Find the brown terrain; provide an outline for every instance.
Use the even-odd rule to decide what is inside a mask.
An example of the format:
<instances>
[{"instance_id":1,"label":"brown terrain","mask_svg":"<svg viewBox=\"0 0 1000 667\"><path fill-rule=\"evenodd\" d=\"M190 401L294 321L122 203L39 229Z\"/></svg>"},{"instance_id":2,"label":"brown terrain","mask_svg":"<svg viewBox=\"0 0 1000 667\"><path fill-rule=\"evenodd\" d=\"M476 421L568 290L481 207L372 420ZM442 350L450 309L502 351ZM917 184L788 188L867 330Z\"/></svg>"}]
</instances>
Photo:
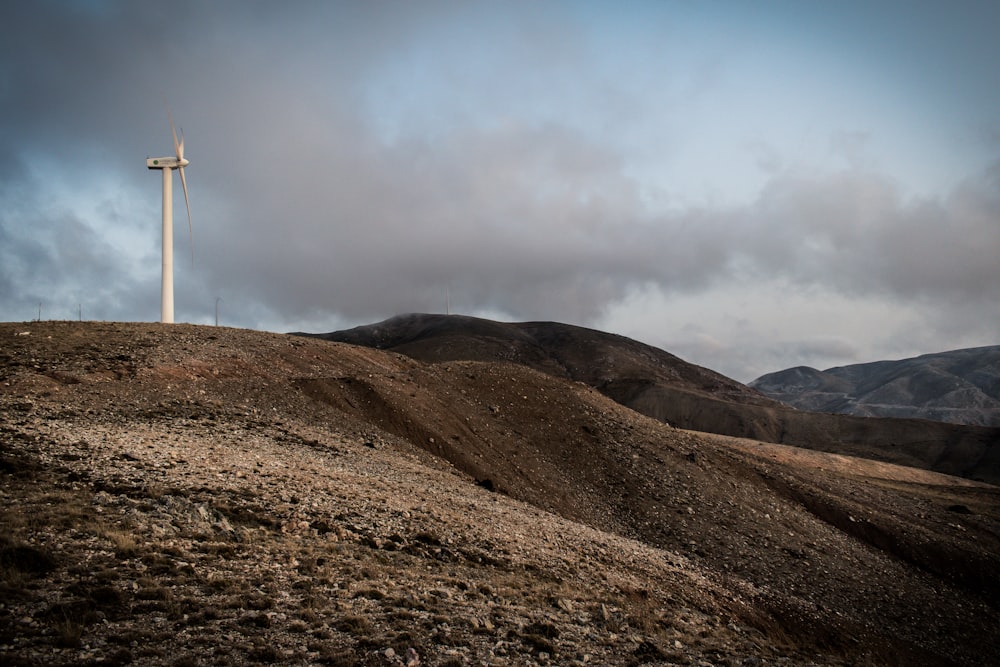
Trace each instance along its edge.
<instances>
[{"instance_id":1,"label":"brown terrain","mask_svg":"<svg viewBox=\"0 0 1000 667\"><path fill-rule=\"evenodd\" d=\"M503 323L456 315L409 314L350 330L316 335L321 338L399 352L419 360L435 362L461 360L518 362L551 375L584 382L614 400L641 413L681 428L865 457L1000 484L1000 428L951 424L920 419L874 418L802 412L713 371L690 363L664 351L615 334L552 322Z\"/></svg>"},{"instance_id":2,"label":"brown terrain","mask_svg":"<svg viewBox=\"0 0 1000 667\"><path fill-rule=\"evenodd\" d=\"M875 460L676 428L623 406L583 381L504 360L419 361L393 352L301 337L188 325L36 322L0 325L0 665L243 665L975 665L1000 664L1000 487ZM586 349L575 363L588 367Z\"/></svg>"}]
</instances>

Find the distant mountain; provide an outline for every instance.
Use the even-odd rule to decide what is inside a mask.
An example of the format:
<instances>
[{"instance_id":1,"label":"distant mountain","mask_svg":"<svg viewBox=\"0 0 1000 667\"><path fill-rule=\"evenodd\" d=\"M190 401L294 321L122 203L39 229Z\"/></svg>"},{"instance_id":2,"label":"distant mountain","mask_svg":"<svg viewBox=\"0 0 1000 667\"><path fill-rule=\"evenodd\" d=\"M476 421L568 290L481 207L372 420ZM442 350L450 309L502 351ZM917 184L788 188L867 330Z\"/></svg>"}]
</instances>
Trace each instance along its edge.
<instances>
[{"instance_id":1,"label":"distant mountain","mask_svg":"<svg viewBox=\"0 0 1000 667\"><path fill-rule=\"evenodd\" d=\"M321 334L298 334L400 353L418 361L434 363L461 361L516 363L553 376L587 384L613 400L640 413L679 428L864 457L1000 484L1000 429L908 419L874 419L832 414L818 414L795 409L714 371L687 362L663 350L621 336L554 322L505 323L456 315L407 314L348 330Z\"/></svg>"},{"instance_id":2,"label":"distant mountain","mask_svg":"<svg viewBox=\"0 0 1000 667\"><path fill-rule=\"evenodd\" d=\"M915 418L969 425L1000 427L1000 346L988 346L925 355L898 361L882 361L838 367L822 371L807 367L797 367L765 375L751 382L750 386L770 397L803 410L865 416Z\"/></svg>"}]
</instances>

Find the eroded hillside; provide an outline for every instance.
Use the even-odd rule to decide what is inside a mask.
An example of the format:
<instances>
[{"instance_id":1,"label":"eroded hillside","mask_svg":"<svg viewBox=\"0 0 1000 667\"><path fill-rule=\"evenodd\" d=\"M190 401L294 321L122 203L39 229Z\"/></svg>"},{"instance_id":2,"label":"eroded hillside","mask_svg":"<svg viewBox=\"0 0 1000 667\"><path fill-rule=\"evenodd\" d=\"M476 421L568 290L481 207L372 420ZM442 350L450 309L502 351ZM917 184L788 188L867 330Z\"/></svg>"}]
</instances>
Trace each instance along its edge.
<instances>
[{"instance_id":1,"label":"eroded hillside","mask_svg":"<svg viewBox=\"0 0 1000 667\"><path fill-rule=\"evenodd\" d=\"M998 488L872 461L680 431L626 409L586 385L513 364L476 361L425 363L378 350L272 334L206 327L95 323L0 324L0 490L3 496L0 656L6 664L172 664L276 662L291 664L402 664L418 655L422 664L985 664L998 644Z\"/></svg>"},{"instance_id":2,"label":"eroded hillside","mask_svg":"<svg viewBox=\"0 0 1000 667\"><path fill-rule=\"evenodd\" d=\"M1000 428L928 422L924 420L884 418L878 419L842 415L807 413L787 406L714 371L687 362L667 352L627 338L590 329L551 322L506 323L455 315L409 314L344 331L315 335L326 340L346 342L398 352L422 361L506 361L521 364L550 375L586 383L617 402L640 413L681 428L854 455L933 470L996 484L1000 483ZM990 374L978 378L981 385L990 383Z\"/></svg>"}]
</instances>

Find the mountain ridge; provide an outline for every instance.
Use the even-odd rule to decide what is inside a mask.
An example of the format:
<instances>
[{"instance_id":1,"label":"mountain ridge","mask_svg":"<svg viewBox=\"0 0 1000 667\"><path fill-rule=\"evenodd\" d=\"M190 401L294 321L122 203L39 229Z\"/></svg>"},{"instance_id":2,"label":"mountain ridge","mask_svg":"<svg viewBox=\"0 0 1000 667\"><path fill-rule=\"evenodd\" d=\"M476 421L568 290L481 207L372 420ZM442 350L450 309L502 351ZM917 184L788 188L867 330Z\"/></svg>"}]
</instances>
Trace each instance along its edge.
<instances>
[{"instance_id":1,"label":"mountain ridge","mask_svg":"<svg viewBox=\"0 0 1000 667\"><path fill-rule=\"evenodd\" d=\"M798 367L767 374L751 382L750 386L775 399L804 410L865 416L915 418L961 424L995 427L1000 426L1000 345L976 347L922 355L906 359L879 361L830 368L822 371L807 367Z\"/></svg>"}]
</instances>

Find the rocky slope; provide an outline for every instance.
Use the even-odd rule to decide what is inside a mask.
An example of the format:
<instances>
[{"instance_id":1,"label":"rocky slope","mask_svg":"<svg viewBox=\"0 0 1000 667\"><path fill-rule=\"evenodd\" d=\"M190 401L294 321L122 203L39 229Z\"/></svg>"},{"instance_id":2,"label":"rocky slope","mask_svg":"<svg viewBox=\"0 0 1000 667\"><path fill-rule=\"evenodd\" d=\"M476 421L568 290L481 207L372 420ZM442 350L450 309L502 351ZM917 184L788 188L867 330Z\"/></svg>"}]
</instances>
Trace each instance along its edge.
<instances>
[{"instance_id":1,"label":"rocky slope","mask_svg":"<svg viewBox=\"0 0 1000 667\"><path fill-rule=\"evenodd\" d=\"M586 383L617 402L650 417L683 428L845 454L859 455L1000 484L1000 428L986 428L901 419L875 419L802 413L718 373L684 361L664 351L621 336L553 322L503 323L462 316L411 314L344 331L315 335L321 338L398 352L422 361L510 361L554 376Z\"/></svg>"},{"instance_id":2,"label":"rocky slope","mask_svg":"<svg viewBox=\"0 0 1000 667\"><path fill-rule=\"evenodd\" d=\"M453 665L762 665L980 665L995 660L1000 573L1000 488L926 471L794 448L678 430L618 405L587 385L504 362L421 362L389 352L304 338L207 327L98 323L0 324L0 664L209 664Z\"/></svg>"},{"instance_id":3,"label":"rocky slope","mask_svg":"<svg viewBox=\"0 0 1000 667\"><path fill-rule=\"evenodd\" d=\"M751 382L750 386L775 399L804 410L866 416L916 418L963 424L1000 427L1000 345L930 354L898 361L883 361L838 367L821 371L807 367L798 367L765 375Z\"/></svg>"}]
</instances>

